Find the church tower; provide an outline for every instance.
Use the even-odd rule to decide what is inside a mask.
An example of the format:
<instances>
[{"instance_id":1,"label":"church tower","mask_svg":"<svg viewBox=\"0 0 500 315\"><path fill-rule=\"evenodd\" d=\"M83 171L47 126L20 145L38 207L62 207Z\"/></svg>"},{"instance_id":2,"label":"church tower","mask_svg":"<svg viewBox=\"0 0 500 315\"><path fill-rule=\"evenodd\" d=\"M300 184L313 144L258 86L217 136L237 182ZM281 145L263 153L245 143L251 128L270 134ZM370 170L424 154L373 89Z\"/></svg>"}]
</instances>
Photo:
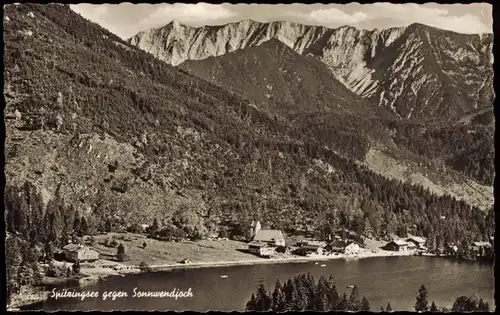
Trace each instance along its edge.
<instances>
[{"instance_id":1,"label":"church tower","mask_svg":"<svg viewBox=\"0 0 500 315\"><path fill-rule=\"evenodd\" d=\"M261 229L261 225L259 221L252 220L251 226L249 230L249 235L248 240L251 241L252 241L255 236Z\"/></svg>"}]
</instances>

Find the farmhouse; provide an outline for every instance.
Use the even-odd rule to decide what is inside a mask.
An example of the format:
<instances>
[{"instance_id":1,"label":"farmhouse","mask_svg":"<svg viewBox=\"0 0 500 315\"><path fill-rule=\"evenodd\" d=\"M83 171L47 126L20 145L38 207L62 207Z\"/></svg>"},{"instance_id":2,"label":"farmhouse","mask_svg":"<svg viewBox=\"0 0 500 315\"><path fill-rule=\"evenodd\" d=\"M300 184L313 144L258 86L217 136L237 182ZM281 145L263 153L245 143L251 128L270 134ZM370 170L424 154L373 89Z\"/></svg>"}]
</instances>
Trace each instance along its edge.
<instances>
[{"instance_id":1,"label":"farmhouse","mask_svg":"<svg viewBox=\"0 0 500 315\"><path fill-rule=\"evenodd\" d=\"M270 255L273 250L272 246L271 248L267 243L257 241L253 241L248 244L248 250L249 252L263 257L267 256L271 256Z\"/></svg>"},{"instance_id":2,"label":"farmhouse","mask_svg":"<svg viewBox=\"0 0 500 315\"><path fill-rule=\"evenodd\" d=\"M347 240L336 240L332 242L325 246L325 249L334 253L351 254L358 253L361 247L359 244L353 241Z\"/></svg>"},{"instance_id":3,"label":"farmhouse","mask_svg":"<svg viewBox=\"0 0 500 315\"><path fill-rule=\"evenodd\" d=\"M392 241L386 244L384 248L387 250L394 251L405 251L409 249L409 244L407 241L403 240L392 240Z\"/></svg>"},{"instance_id":4,"label":"farmhouse","mask_svg":"<svg viewBox=\"0 0 500 315\"><path fill-rule=\"evenodd\" d=\"M91 248L80 245L74 244L70 244L63 247L63 251L65 259L69 261L76 262L91 261L95 261L99 259L99 253Z\"/></svg>"},{"instance_id":5,"label":"farmhouse","mask_svg":"<svg viewBox=\"0 0 500 315\"><path fill-rule=\"evenodd\" d=\"M262 242L272 246L285 246L285 238L281 230L268 230L260 229L256 234L253 240L253 241Z\"/></svg>"},{"instance_id":6,"label":"farmhouse","mask_svg":"<svg viewBox=\"0 0 500 315\"><path fill-rule=\"evenodd\" d=\"M407 242L410 243L414 244L418 249L425 249L426 241L424 238L415 236L413 236L411 237L406 239Z\"/></svg>"}]
</instances>

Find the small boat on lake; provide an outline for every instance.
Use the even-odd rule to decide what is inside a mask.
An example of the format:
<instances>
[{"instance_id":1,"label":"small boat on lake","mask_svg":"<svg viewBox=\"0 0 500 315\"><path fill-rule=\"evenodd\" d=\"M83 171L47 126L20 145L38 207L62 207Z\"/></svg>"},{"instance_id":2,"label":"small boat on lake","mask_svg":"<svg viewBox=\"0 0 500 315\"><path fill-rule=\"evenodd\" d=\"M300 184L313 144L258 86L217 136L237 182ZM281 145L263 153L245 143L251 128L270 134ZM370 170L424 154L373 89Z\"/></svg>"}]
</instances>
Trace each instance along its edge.
<instances>
[{"instance_id":1,"label":"small boat on lake","mask_svg":"<svg viewBox=\"0 0 500 315\"><path fill-rule=\"evenodd\" d=\"M229 276L225 275L221 275L221 278L227 278Z\"/></svg>"},{"instance_id":2,"label":"small boat on lake","mask_svg":"<svg viewBox=\"0 0 500 315\"><path fill-rule=\"evenodd\" d=\"M350 288L354 288L354 285L348 285L345 287Z\"/></svg>"},{"instance_id":3,"label":"small boat on lake","mask_svg":"<svg viewBox=\"0 0 500 315\"><path fill-rule=\"evenodd\" d=\"M321 267L325 267L326 265L327 264L322 264Z\"/></svg>"}]
</instances>

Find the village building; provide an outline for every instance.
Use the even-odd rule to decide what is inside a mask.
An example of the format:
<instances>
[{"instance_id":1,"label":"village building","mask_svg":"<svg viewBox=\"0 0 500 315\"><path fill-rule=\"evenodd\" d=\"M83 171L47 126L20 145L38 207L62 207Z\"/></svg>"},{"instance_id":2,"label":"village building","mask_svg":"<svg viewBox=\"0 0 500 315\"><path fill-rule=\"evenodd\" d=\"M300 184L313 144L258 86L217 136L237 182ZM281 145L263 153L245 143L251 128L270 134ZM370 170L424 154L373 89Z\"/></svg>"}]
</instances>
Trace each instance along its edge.
<instances>
[{"instance_id":1,"label":"village building","mask_svg":"<svg viewBox=\"0 0 500 315\"><path fill-rule=\"evenodd\" d=\"M257 241L253 241L248 244L248 250L249 252L257 255L263 257L269 257L274 249L266 243L264 242Z\"/></svg>"},{"instance_id":2,"label":"village building","mask_svg":"<svg viewBox=\"0 0 500 315\"><path fill-rule=\"evenodd\" d=\"M247 233L247 239L249 240L253 240L254 238L261 229L261 225L260 221L257 221L253 220L251 224L250 228Z\"/></svg>"},{"instance_id":3,"label":"village building","mask_svg":"<svg viewBox=\"0 0 500 315\"><path fill-rule=\"evenodd\" d=\"M410 242L408 240L407 250L409 250L413 251L418 249L418 245L414 244L416 243Z\"/></svg>"},{"instance_id":4,"label":"village building","mask_svg":"<svg viewBox=\"0 0 500 315\"><path fill-rule=\"evenodd\" d=\"M426 239L425 239L421 237L413 236L406 239L406 240L410 245L410 243L415 245L417 249L424 250L426 249L425 244L426 246Z\"/></svg>"},{"instance_id":5,"label":"village building","mask_svg":"<svg viewBox=\"0 0 500 315\"><path fill-rule=\"evenodd\" d=\"M409 244L407 241L403 240L392 240L384 246L385 249L391 251L404 251L408 250L410 245Z\"/></svg>"},{"instance_id":6,"label":"village building","mask_svg":"<svg viewBox=\"0 0 500 315\"><path fill-rule=\"evenodd\" d=\"M326 243L325 242L315 241L304 241L301 243L301 247L299 247L295 252L299 255L305 256L310 254L314 254L323 255L325 252Z\"/></svg>"},{"instance_id":7,"label":"village building","mask_svg":"<svg viewBox=\"0 0 500 315\"><path fill-rule=\"evenodd\" d=\"M279 246L275 248L275 251L278 253L286 254L290 252L290 248L286 246Z\"/></svg>"},{"instance_id":8,"label":"village building","mask_svg":"<svg viewBox=\"0 0 500 315\"><path fill-rule=\"evenodd\" d=\"M451 245L447 244L444 249L444 253L449 256L455 256L458 252L458 246L454 245Z\"/></svg>"},{"instance_id":9,"label":"village building","mask_svg":"<svg viewBox=\"0 0 500 315\"><path fill-rule=\"evenodd\" d=\"M74 244L70 244L63 247L63 253L66 260L73 262L82 262L87 261L91 262L95 261L99 259L99 253L91 248L82 245Z\"/></svg>"},{"instance_id":10,"label":"village building","mask_svg":"<svg viewBox=\"0 0 500 315\"><path fill-rule=\"evenodd\" d=\"M348 240L336 240L332 242L325 246L325 250L335 253L340 253L349 255L350 254L354 254L359 252L361 248L360 244L356 242Z\"/></svg>"},{"instance_id":11,"label":"village building","mask_svg":"<svg viewBox=\"0 0 500 315\"><path fill-rule=\"evenodd\" d=\"M356 237L356 233L352 231L345 229L339 229L335 231L334 232L334 237L338 239L351 239L355 237Z\"/></svg>"},{"instance_id":12,"label":"village building","mask_svg":"<svg viewBox=\"0 0 500 315\"><path fill-rule=\"evenodd\" d=\"M281 230L268 230L260 229L256 234L252 241L255 241L262 242L272 246L285 246L286 244L284 235Z\"/></svg>"},{"instance_id":13,"label":"village building","mask_svg":"<svg viewBox=\"0 0 500 315\"><path fill-rule=\"evenodd\" d=\"M484 255L484 251L487 249L491 248L493 246L488 242L484 242L484 241L482 242L473 242L472 245L472 250L477 254L479 254Z\"/></svg>"}]
</instances>

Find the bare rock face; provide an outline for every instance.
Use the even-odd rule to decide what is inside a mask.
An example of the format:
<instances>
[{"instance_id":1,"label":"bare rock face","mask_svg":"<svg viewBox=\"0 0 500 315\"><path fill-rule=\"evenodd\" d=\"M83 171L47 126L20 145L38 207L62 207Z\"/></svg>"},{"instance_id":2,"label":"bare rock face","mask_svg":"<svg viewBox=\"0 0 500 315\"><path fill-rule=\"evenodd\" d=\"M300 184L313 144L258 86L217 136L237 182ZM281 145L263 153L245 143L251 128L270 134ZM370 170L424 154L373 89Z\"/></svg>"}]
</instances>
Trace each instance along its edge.
<instances>
[{"instance_id":1,"label":"bare rock face","mask_svg":"<svg viewBox=\"0 0 500 315\"><path fill-rule=\"evenodd\" d=\"M251 46L255 46L274 38L279 40L291 48L300 52L312 42L318 39L328 29L321 27L307 26L299 24L286 22L262 23L250 20L246 20L236 23L232 23L222 26L211 26L198 28L182 25L175 21L161 28L153 29L141 32L129 39L130 43L154 55L162 60L175 66L187 60L198 60L221 55Z\"/></svg>"},{"instance_id":2,"label":"bare rock face","mask_svg":"<svg viewBox=\"0 0 500 315\"><path fill-rule=\"evenodd\" d=\"M301 54L314 56L323 62L344 85L357 94L370 100L375 104L386 107L404 119L430 119L436 115L447 115L452 117L461 113L491 105L493 100L492 35L464 35L419 24L403 27L368 31L346 26L333 29L320 26L310 26L287 22L258 23L252 19L220 26L192 27L173 22L163 27L141 32L129 39L130 43L175 66L189 60L199 60L223 55L233 51L259 45L274 38Z\"/></svg>"}]
</instances>

